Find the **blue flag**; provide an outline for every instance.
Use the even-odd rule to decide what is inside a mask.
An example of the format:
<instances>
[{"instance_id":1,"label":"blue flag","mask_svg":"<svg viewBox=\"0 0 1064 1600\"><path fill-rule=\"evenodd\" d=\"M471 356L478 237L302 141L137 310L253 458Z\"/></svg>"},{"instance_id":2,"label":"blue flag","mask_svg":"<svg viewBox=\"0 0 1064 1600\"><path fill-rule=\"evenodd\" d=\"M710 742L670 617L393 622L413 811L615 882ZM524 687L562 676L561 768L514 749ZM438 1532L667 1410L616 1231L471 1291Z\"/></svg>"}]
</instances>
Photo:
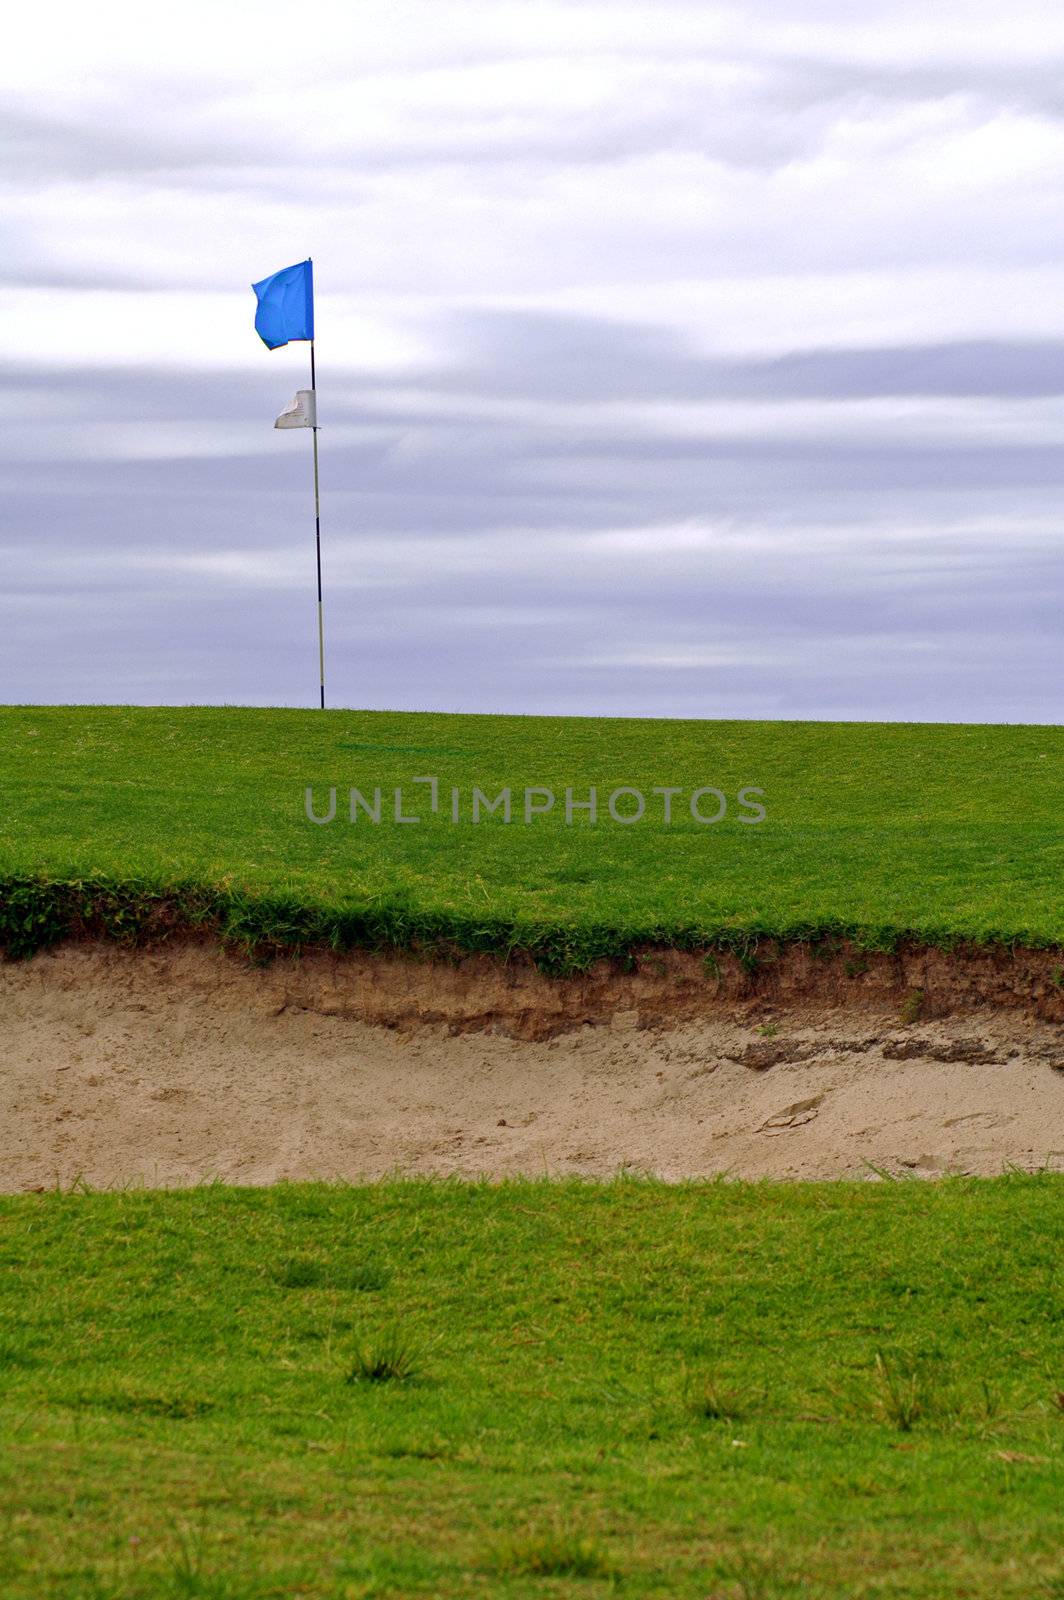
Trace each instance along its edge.
<instances>
[{"instance_id":1,"label":"blue flag","mask_svg":"<svg viewBox=\"0 0 1064 1600\"><path fill-rule=\"evenodd\" d=\"M255 319L255 329L268 348L275 349L293 341L314 340L313 283L312 260L307 260L281 270L252 285L258 301Z\"/></svg>"}]
</instances>

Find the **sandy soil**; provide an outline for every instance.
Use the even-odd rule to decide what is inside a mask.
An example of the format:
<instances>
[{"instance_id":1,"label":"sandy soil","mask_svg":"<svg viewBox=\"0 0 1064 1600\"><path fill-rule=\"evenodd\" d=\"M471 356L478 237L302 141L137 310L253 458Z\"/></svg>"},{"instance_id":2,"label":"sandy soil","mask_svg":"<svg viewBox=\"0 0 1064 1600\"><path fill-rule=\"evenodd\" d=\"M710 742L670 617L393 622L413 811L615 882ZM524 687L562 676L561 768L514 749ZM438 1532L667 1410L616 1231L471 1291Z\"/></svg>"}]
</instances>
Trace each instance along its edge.
<instances>
[{"instance_id":1,"label":"sandy soil","mask_svg":"<svg viewBox=\"0 0 1064 1600\"><path fill-rule=\"evenodd\" d=\"M665 1026L630 1008L546 1038L516 1038L481 1005L475 1031L460 1031L454 1021L374 1023L384 989L423 990L433 969L392 960L389 974L363 965L364 1004L336 1004L335 963L324 990L304 966L259 970L219 951L195 947L152 954L70 945L28 963L0 965L0 1189L18 1191L84 1180L95 1186L322 1178L362 1179L389 1173L609 1175L623 1169L676 1179L726 1173L741 1177L802 1178L999 1172L1007 1165L1064 1170L1064 1028L1010 1011L984 1008L946 1019L901 1021L898 1011L851 1005L722 1006Z\"/></svg>"}]
</instances>

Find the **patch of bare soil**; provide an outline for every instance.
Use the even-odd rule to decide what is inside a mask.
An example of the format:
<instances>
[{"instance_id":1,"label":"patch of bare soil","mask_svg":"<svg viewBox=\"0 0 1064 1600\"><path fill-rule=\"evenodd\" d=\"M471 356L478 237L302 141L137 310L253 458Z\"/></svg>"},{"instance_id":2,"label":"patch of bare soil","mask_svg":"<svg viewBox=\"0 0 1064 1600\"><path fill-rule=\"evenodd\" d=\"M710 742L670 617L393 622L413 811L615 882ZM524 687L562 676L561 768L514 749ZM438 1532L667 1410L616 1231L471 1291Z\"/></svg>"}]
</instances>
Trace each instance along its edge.
<instances>
[{"instance_id":1,"label":"patch of bare soil","mask_svg":"<svg viewBox=\"0 0 1064 1600\"><path fill-rule=\"evenodd\" d=\"M550 981L530 967L475 958L453 966L374 956L284 958L262 969L209 944L177 943L139 951L83 942L0 970L0 1189L14 1191L74 1183L182 1185L216 1178L237 1183L410 1174L607 1176L624 1169L667 1177L826 1178L999 1172L1007 1166L1064 1170L1064 1037L1051 970L1036 957L978 957L973 967L929 951L879 959L860 972L786 951L773 974L706 970L696 957L651 951L631 974L604 966L584 977Z\"/></svg>"}]
</instances>

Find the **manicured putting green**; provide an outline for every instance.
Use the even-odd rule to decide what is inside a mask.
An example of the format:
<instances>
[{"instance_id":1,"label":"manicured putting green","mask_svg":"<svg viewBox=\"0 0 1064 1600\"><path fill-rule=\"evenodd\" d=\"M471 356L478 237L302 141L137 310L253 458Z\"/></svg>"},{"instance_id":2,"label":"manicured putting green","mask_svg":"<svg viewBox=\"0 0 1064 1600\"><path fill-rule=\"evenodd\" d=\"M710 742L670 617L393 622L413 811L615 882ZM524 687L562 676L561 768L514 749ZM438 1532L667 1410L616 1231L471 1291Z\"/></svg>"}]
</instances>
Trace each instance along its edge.
<instances>
[{"instance_id":1,"label":"manicured putting green","mask_svg":"<svg viewBox=\"0 0 1064 1600\"><path fill-rule=\"evenodd\" d=\"M102 908L118 933L136 923L153 896L169 894L181 915L210 913L239 935L358 942L451 939L467 948L528 947L550 964L564 967L647 940L684 943L853 934L876 946L909 936L939 944L964 939L1050 945L1064 941L1064 730L1057 727L665 721L231 709L7 708L0 713L0 935L19 948L51 935L80 908ZM492 801L510 790L511 821L500 807L472 822L473 789ZM308 786L316 816L327 816L336 790L336 819L317 825L305 813ZM357 801L350 821L352 787L373 807L380 789L380 823ZM580 808L597 790L597 821ZM532 819L525 822L525 790L534 790Z\"/></svg>"}]
</instances>

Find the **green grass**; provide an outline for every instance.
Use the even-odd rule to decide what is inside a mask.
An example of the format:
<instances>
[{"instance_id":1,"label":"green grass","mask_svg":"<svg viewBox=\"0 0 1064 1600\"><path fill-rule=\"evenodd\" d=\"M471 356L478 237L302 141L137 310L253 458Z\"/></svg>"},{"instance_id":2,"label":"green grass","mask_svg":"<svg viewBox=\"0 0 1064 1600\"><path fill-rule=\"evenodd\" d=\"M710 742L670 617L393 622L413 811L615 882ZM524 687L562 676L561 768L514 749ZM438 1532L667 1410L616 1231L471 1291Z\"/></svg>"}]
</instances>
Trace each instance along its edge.
<instances>
[{"instance_id":1,"label":"green grass","mask_svg":"<svg viewBox=\"0 0 1064 1600\"><path fill-rule=\"evenodd\" d=\"M987 1180L820 1185L436 1184L39 1195L0 1199L0 1594L7 1600L96 1600L511 1596L816 1597L1023 1600L1064 1594L1064 1178L1044 1174ZM381 1378L380 1358L409 1364Z\"/></svg>"},{"instance_id":2,"label":"green grass","mask_svg":"<svg viewBox=\"0 0 1064 1600\"><path fill-rule=\"evenodd\" d=\"M0 940L16 955L84 926L130 938L148 926L200 919L249 944L456 945L463 949L528 950L547 968L566 969L649 942L746 948L760 936L828 940L844 935L886 948L907 937L939 945L961 940L1055 946L1064 943L1064 729L1053 727L705 722L258 710L254 709L0 708ZM488 794L546 784L559 795L553 813L533 820L468 819L473 784ZM605 818L606 797L618 785L636 786L648 796L648 814L636 825L620 826ZM733 798L729 814L716 825L698 825L685 808L691 789L708 783ZM350 786L383 789L385 821L345 820ZM603 820L564 822L563 793L570 784L580 798L595 784ZM764 789L767 820L754 826L739 821L733 797L744 784ZM339 790L337 822L316 827L303 814L307 784L323 812L331 785ZM386 820L394 787L424 819L413 827ZM673 824L664 826L655 784L683 787ZM433 817L413 777L437 776L442 808ZM463 796L460 824L448 820L451 787Z\"/></svg>"}]
</instances>

